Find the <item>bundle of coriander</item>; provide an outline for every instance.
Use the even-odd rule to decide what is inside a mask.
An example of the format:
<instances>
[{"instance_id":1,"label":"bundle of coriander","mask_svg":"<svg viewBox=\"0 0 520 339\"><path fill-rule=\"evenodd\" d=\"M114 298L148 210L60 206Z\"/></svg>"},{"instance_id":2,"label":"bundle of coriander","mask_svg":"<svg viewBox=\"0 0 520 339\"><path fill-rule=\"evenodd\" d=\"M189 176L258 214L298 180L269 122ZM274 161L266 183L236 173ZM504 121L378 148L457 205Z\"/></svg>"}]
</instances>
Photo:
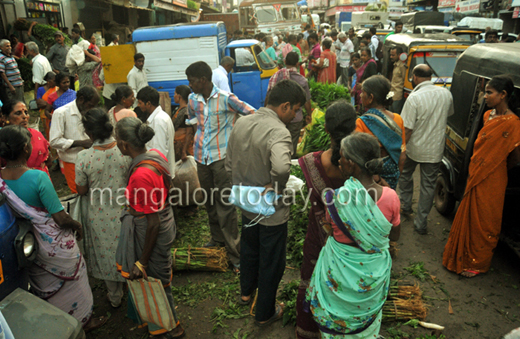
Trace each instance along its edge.
<instances>
[{"instance_id":1,"label":"bundle of coriander","mask_svg":"<svg viewBox=\"0 0 520 339\"><path fill-rule=\"evenodd\" d=\"M39 24L39 23L34 26L32 31L48 49L50 47L55 43L55 39L54 34L58 29L52 26L44 24ZM14 26L15 30L21 31L28 30L32 22L23 18L20 18L15 21ZM70 46L72 43L70 39L67 35L64 35L66 45ZM44 51L40 51L40 53L45 54Z\"/></svg>"},{"instance_id":2,"label":"bundle of coriander","mask_svg":"<svg viewBox=\"0 0 520 339\"><path fill-rule=\"evenodd\" d=\"M188 248L176 248L172 249L172 258L173 260L172 267L174 271L187 270L216 271L225 272L228 268L228 260L227 253L225 248L191 248L189 245Z\"/></svg>"}]
</instances>

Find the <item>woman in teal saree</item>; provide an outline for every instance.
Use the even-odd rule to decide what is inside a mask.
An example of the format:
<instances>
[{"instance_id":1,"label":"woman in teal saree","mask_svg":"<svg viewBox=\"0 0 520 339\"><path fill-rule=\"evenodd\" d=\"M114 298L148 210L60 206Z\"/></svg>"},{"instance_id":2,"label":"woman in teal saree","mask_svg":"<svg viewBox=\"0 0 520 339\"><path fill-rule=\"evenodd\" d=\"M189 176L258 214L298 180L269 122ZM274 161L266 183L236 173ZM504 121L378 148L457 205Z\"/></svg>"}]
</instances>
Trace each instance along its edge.
<instances>
[{"instance_id":1,"label":"woman in teal saree","mask_svg":"<svg viewBox=\"0 0 520 339\"><path fill-rule=\"evenodd\" d=\"M342 139L340 169L348 179L342 187L334 191L330 190L323 195L327 206L327 219L331 225L331 235L320 253L307 293L306 299L308 307L319 327L322 338L377 338L382 320L382 308L388 293L392 261L388 249L390 240L395 241L399 238L400 224L400 206L398 197L394 190L381 186L374 182L373 175L381 172L383 165L380 155L380 148L376 138L364 133L356 133Z\"/></svg>"}]
</instances>

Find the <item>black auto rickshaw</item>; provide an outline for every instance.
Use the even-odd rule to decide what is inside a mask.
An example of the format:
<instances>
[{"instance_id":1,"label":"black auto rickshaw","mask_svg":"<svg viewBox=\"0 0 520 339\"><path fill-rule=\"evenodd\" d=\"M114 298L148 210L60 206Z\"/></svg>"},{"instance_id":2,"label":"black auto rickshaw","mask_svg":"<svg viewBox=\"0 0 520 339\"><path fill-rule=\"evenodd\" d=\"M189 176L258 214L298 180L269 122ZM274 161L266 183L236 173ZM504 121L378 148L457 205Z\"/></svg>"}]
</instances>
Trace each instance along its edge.
<instances>
[{"instance_id":1,"label":"black auto rickshaw","mask_svg":"<svg viewBox=\"0 0 520 339\"><path fill-rule=\"evenodd\" d=\"M520 58L514 56L520 55L520 44L477 44L468 48L458 59L453 76L451 91L453 96L455 113L448 118L446 132L446 143L441 168L435 191L435 207L442 215L449 215L454 211L456 203L462 199L466 185L470 160L473 153L473 147L478 134L483 125L483 115L489 109L484 101L485 85L494 75L509 74L513 79L515 86L515 96L520 96ZM520 257L520 232L516 210L520 205L520 165L508 171L508 184L505 201L502 228L502 237ZM516 107L513 112L520 116L520 107Z\"/></svg>"}]
</instances>

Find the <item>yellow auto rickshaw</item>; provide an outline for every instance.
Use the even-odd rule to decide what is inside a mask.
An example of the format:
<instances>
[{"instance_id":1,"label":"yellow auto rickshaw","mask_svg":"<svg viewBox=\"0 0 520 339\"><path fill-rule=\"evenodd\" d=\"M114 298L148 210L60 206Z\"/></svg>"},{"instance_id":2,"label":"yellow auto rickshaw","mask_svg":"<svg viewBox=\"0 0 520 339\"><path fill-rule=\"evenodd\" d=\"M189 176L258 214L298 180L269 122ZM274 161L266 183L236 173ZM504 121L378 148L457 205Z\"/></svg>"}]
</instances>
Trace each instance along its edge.
<instances>
[{"instance_id":1,"label":"yellow auto rickshaw","mask_svg":"<svg viewBox=\"0 0 520 339\"><path fill-rule=\"evenodd\" d=\"M403 34L394 34L389 36L385 41L383 49L383 61L382 74L391 79L393 68L393 64L390 59L390 50L395 47L401 48L400 60L406 65L406 73L404 85L404 97L406 98L413 89L411 81L413 68L419 64L425 64L429 65L433 73L432 81L437 85L449 87L451 84L453 73L457 59L471 44L469 41L454 36L446 33L424 34Z\"/></svg>"}]
</instances>

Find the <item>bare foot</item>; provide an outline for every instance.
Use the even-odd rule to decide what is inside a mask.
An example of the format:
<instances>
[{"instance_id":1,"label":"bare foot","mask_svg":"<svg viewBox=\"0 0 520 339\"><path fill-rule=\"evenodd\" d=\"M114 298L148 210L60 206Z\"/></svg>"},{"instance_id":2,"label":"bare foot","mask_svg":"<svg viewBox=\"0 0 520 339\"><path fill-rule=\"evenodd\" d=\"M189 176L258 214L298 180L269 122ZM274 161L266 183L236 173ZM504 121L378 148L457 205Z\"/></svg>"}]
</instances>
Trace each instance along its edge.
<instances>
[{"instance_id":1,"label":"bare foot","mask_svg":"<svg viewBox=\"0 0 520 339\"><path fill-rule=\"evenodd\" d=\"M478 273L467 271L465 271L460 274L460 275L467 278L471 278L477 276L478 274Z\"/></svg>"}]
</instances>

